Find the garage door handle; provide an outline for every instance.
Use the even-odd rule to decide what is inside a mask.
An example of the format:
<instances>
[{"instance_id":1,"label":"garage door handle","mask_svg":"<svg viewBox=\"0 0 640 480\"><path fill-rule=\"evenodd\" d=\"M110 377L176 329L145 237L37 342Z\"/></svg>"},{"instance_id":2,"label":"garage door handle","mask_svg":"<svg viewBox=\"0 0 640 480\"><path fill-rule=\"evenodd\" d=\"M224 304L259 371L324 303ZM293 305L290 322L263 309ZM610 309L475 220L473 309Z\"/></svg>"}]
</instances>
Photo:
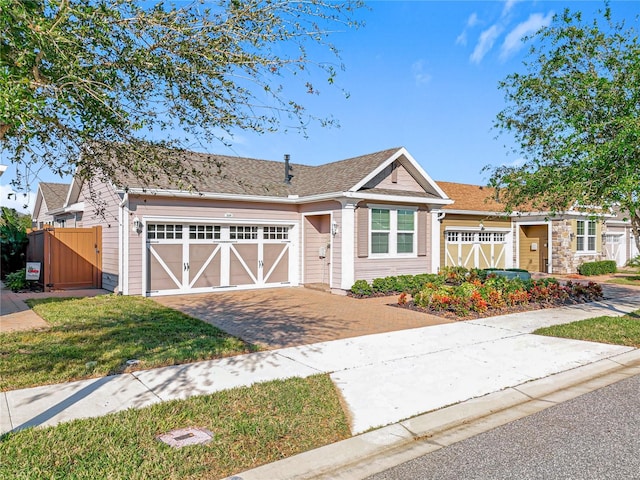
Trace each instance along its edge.
<instances>
[{"instance_id":1,"label":"garage door handle","mask_svg":"<svg viewBox=\"0 0 640 480\"><path fill-rule=\"evenodd\" d=\"M189 263L184 263L184 271L189 271Z\"/></svg>"},{"instance_id":2,"label":"garage door handle","mask_svg":"<svg viewBox=\"0 0 640 480\"><path fill-rule=\"evenodd\" d=\"M259 268L263 268L264 264L264 263L261 259L259 262Z\"/></svg>"}]
</instances>

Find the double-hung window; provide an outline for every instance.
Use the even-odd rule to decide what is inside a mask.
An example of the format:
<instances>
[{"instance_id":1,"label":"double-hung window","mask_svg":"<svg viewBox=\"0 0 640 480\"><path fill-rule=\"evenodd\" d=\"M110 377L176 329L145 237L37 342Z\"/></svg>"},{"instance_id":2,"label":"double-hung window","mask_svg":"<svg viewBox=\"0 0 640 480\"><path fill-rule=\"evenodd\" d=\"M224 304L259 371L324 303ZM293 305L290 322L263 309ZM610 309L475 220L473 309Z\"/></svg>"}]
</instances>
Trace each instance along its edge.
<instances>
[{"instance_id":1,"label":"double-hung window","mask_svg":"<svg viewBox=\"0 0 640 480\"><path fill-rule=\"evenodd\" d=\"M587 221L583 220L578 220L576 226L576 251L581 252L594 252L596 249L596 222L591 220Z\"/></svg>"},{"instance_id":2,"label":"double-hung window","mask_svg":"<svg viewBox=\"0 0 640 480\"><path fill-rule=\"evenodd\" d=\"M411 209L371 208L371 215L370 230L371 234L370 241L371 255L383 255L390 256L415 254L416 250L415 239L416 241L416 211Z\"/></svg>"}]
</instances>

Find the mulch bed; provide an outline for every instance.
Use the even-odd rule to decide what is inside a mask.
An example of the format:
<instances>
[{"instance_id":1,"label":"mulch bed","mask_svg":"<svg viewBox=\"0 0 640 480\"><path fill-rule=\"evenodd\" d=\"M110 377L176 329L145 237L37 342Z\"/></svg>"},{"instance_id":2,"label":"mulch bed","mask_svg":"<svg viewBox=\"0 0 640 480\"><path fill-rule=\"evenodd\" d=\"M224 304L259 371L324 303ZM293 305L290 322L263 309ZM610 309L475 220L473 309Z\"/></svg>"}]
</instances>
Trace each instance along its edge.
<instances>
[{"instance_id":1,"label":"mulch bed","mask_svg":"<svg viewBox=\"0 0 640 480\"><path fill-rule=\"evenodd\" d=\"M602 297L597 299L584 299L580 300L570 299L565 301L559 302L531 303L496 309L490 309L484 312L471 312L465 316L458 316L454 311L433 310L415 305L411 300L403 304L391 303L387 305L400 308L404 308L456 321L464 321L516 313L546 309L551 308L556 308L564 306L588 303L595 301L602 300Z\"/></svg>"}]
</instances>

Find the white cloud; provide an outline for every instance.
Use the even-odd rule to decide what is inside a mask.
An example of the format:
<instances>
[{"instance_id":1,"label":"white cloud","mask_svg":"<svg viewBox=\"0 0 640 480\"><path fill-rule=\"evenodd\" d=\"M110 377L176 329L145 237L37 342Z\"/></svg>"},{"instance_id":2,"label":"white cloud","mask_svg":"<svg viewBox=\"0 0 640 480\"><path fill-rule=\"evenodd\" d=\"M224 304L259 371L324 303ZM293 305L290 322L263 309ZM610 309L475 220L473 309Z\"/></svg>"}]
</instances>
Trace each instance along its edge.
<instances>
[{"instance_id":1,"label":"white cloud","mask_svg":"<svg viewBox=\"0 0 640 480\"><path fill-rule=\"evenodd\" d=\"M515 4L518 0L506 0L504 5L502 13L502 17L505 17L511 10Z\"/></svg>"},{"instance_id":2,"label":"white cloud","mask_svg":"<svg viewBox=\"0 0 640 480\"><path fill-rule=\"evenodd\" d=\"M0 185L0 204L4 207L13 208L18 212L31 214L34 206L36 196L36 192L16 192L8 185Z\"/></svg>"},{"instance_id":3,"label":"white cloud","mask_svg":"<svg viewBox=\"0 0 640 480\"><path fill-rule=\"evenodd\" d=\"M553 17L553 12L549 12L545 17L541 13L531 14L527 20L517 25L506 37L501 47L500 58L503 60L520 50L523 46L522 39L526 36L537 32L540 28L548 26L551 22Z\"/></svg>"},{"instance_id":4,"label":"white cloud","mask_svg":"<svg viewBox=\"0 0 640 480\"><path fill-rule=\"evenodd\" d=\"M412 64L411 69L416 85L419 86L429 83L432 77L430 74L424 72L424 62L422 59L417 61Z\"/></svg>"},{"instance_id":5,"label":"white cloud","mask_svg":"<svg viewBox=\"0 0 640 480\"><path fill-rule=\"evenodd\" d=\"M474 26L478 23L478 18L477 13L473 12L467 20L466 25L464 29L456 39L455 44L465 46L467 43L467 33L468 29Z\"/></svg>"},{"instance_id":6,"label":"white cloud","mask_svg":"<svg viewBox=\"0 0 640 480\"><path fill-rule=\"evenodd\" d=\"M479 64L487 53L493 46L497 38L500 34L502 30L496 23L489 28L485 30L481 33L477 44L473 52L470 57L470 60L474 63Z\"/></svg>"},{"instance_id":7,"label":"white cloud","mask_svg":"<svg viewBox=\"0 0 640 480\"><path fill-rule=\"evenodd\" d=\"M526 162L526 159L520 157L509 163L503 163L502 166L509 167L519 167L523 166Z\"/></svg>"}]
</instances>

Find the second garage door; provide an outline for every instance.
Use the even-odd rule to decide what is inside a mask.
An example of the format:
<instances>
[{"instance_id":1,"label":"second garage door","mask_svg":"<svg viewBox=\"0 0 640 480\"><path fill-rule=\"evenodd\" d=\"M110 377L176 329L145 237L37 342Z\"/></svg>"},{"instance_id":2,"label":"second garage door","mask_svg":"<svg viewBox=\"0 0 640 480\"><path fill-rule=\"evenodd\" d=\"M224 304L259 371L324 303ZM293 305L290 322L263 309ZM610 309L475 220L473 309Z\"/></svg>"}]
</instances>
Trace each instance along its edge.
<instances>
[{"instance_id":1,"label":"second garage door","mask_svg":"<svg viewBox=\"0 0 640 480\"><path fill-rule=\"evenodd\" d=\"M148 223L146 227L147 235L147 295L159 295L175 293L200 292L231 288L257 288L289 284L291 255L290 225L215 225L168 223Z\"/></svg>"},{"instance_id":2,"label":"second garage door","mask_svg":"<svg viewBox=\"0 0 640 480\"><path fill-rule=\"evenodd\" d=\"M507 265L507 233L505 232L450 230L445 231L445 266L461 266L467 268L505 268Z\"/></svg>"}]
</instances>

